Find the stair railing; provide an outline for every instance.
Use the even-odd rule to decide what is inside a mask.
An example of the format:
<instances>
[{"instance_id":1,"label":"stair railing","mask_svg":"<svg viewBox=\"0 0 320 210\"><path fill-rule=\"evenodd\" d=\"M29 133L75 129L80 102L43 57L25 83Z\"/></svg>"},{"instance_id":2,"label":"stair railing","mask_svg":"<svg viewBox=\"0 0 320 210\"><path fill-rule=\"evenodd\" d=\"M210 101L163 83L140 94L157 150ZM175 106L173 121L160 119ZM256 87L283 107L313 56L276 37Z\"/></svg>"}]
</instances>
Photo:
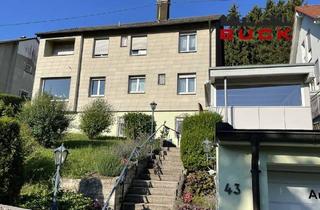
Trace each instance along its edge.
<instances>
[{"instance_id":1,"label":"stair railing","mask_svg":"<svg viewBox=\"0 0 320 210\"><path fill-rule=\"evenodd\" d=\"M139 157L141 153L140 151L149 143L153 141L154 137L159 130L164 127L167 127L164 121L164 124L163 124L153 133L140 145L135 147L131 153L127 161L115 183L110 193L107 198L102 210L113 210L111 209L113 208L109 207L111 198L116 191L117 187L122 183L124 182L127 174L127 169L128 171L131 162Z\"/></svg>"}]
</instances>

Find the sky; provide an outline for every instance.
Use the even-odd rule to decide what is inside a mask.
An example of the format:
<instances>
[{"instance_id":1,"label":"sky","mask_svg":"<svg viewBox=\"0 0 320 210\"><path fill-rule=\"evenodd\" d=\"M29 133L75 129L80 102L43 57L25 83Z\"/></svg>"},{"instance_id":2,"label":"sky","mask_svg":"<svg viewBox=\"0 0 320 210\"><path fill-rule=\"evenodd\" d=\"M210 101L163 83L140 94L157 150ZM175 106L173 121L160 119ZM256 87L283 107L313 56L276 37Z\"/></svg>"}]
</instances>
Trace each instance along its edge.
<instances>
[{"instance_id":1,"label":"sky","mask_svg":"<svg viewBox=\"0 0 320 210\"><path fill-rule=\"evenodd\" d=\"M0 25L0 40L16 39L22 36L31 37L35 36L35 33L62 29L89 26L108 25L122 23L128 23L146 21L154 21L156 16L156 0L50 0L1 0ZM171 18L198 16L216 14L227 14L228 10L233 3L238 4L241 14L246 14L255 4L264 8L266 0L171 0L172 4L171 11ZM308 0L308 4L319 4L320 0Z\"/></svg>"}]
</instances>

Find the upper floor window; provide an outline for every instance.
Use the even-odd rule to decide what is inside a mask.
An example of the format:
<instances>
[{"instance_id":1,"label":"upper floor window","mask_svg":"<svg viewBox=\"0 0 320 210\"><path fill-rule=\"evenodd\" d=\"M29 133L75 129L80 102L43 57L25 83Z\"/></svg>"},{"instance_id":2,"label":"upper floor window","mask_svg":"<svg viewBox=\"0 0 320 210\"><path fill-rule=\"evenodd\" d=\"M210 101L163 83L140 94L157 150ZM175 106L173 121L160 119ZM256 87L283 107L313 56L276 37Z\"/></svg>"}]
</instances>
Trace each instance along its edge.
<instances>
[{"instance_id":1,"label":"upper floor window","mask_svg":"<svg viewBox=\"0 0 320 210\"><path fill-rule=\"evenodd\" d=\"M64 100L69 99L70 85L70 78L48 78L42 80L42 92L44 92L52 96L56 99Z\"/></svg>"},{"instance_id":2,"label":"upper floor window","mask_svg":"<svg viewBox=\"0 0 320 210\"><path fill-rule=\"evenodd\" d=\"M100 96L104 96L105 94L105 78L91 78L90 83L90 95L91 97Z\"/></svg>"},{"instance_id":3,"label":"upper floor window","mask_svg":"<svg viewBox=\"0 0 320 210\"><path fill-rule=\"evenodd\" d=\"M196 74L179 74L178 77L178 94L195 94L196 92Z\"/></svg>"},{"instance_id":4,"label":"upper floor window","mask_svg":"<svg viewBox=\"0 0 320 210\"><path fill-rule=\"evenodd\" d=\"M129 93L144 93L145 91L145 76L130 76L129 79Z\"/></svg>"},{"instance_id":5,"label":"upper floor window","mask_svg":"<svg viewBox=\"0 0 320 210\"><path fill-rule=\"evenodd\" d=\"M31 65L27 63L25 65L24 71L30 74L33 74L33 69L32 65Z\"/></svg>"},{"instance_id":6,"label":"upper floor window","mask_svg":"<svg viewBox=\"0 0 320 210\"><path fill-rule=\"evenodd\" d=\"M131 55L146 55L147 53L147 36L134 36L136 37L132 37L131 46Z\"/></svg>"},{"instance_id":7,"label":"upper floor window","mask_svg":"<svg viewBox=\"0 0 320 210\"><path fill-rule=\"evenodd\" d=\"M228 87L227 92L227 100L228 106L301 106L302 104L301 90L301 86L297 84L291 85L265 85L257 86L235 87ZM216 93L217 106L224 106L224 91L223 87L218 87Z\"/></svg>"},{"instance_id":8,"label":"upper floor window","mask_svg":"<svg viewBox=\"0 0 320 210\"><path fill-rule=\"evenodd\" d=\"M180 53L187 52L196 52L197 45L196 36L197 36L196 32L191 32L193 33L180 33L179 38L179 51Z\"/></svg>"},{"instance_id":9,"label":"upper floor window","mask_svg":"<svg viewBox=\"0 0 320 210\"><path fill-rule=\"evenodd\" d=\"M165 85L165 83L166 75L164 74L158 74L158 85Z\"/></svg>"},{"instance_id":10,"label":"upper floor window","mask_svg":"<svg viewBox=\"0 0 320 210\"><path fill-rule=\"evenodd\" d=\"M104 57L108 55L109 47L109 39L107 38L103 39L95 39L94 46L94 56L97 57Z\"/></svg>"},{"instance_id":11,"label":"upper floor window","mask_svg":"<svg viewBox=\"0 0 320 210\"><path fill-rule=\"evenodd\" d=\"M127 47L128 43L128 36L121 36L121 40L120 47Z\"/></svg>"},{"instance_id":12,"label":"upper floor window","mask_svg":"<svg viewBox=\"0 0 320 210\"><path fill-rule=\"evenodd\" d=\"M73 39L69 39L65 40L47 40L46 43L44 56L59 56L72 55L74 54L74 50L75 40Z\"/></svg>"}]
</instances>

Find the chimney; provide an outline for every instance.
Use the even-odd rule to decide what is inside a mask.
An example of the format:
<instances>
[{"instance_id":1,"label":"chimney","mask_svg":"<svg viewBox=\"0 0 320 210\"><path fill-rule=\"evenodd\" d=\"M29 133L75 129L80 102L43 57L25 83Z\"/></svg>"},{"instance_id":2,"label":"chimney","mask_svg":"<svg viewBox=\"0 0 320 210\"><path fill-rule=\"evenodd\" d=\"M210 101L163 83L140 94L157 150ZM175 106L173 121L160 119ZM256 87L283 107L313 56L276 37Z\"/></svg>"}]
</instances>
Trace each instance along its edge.
<instances>
[{"instance_id":1,"label":"chimney","mask_svg":"<svg viewBox=\"0 0 320 210\"><path fill-rule=\"evenodd\" d=\"M157 19L159 22L162 21L167 21L169 19L170 13L170 0L157 0Z\"/></svg>"}]
</instances>

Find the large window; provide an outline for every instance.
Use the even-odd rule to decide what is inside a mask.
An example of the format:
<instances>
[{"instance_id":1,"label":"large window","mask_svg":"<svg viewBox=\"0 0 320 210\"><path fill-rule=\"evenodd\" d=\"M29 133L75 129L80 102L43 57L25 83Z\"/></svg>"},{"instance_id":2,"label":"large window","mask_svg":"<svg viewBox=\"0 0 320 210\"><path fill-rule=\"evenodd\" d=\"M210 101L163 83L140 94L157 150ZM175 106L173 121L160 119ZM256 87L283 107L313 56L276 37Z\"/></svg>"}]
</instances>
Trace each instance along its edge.
<instances>
[{"instance_id":1,"label":"large window","mask_svg":"<svg viewBox=\"0 0 320 210\"><path fill-rule=\"evenodd\" d=\"M230 106L301 106L302 102L301 95L301 85L280 85L278 86L268 86L246 87L232 87L227 89L227 105ZM224 106L224 88L217 88L217 106Z\"/></svg>"},{"instance_id":2,"label":"large window","mask_svg":"<svg viewBox=\"0 0 320 210\"><path fill-rule=\"evenodd\" d=\"M196 37L196 33L194 32L192 33L181 33L179 37L179 52L183 53L184 52L196 52L197 44Z\"/></svg>"},{"instance_id":3,"label":"large window","mask_svg":"<svg viewBox=\"0 0 320 210\"><path fill-rule=\"evenodd\" d=\"M196 92L196 74L179 74L178 77L178 94L195 94Z\"/></svg>"},{"instance_id":4,"label":"large window","mask_svg":"<svg viewBox=\"0 0 320 210\"><path fill-rule=\"evenodd\" d=\"M146 55L147 53L147 36L134 36L136 37L132 37L131 46L131 55Z\"/></svg>"},{"instance_id":5,"label":"large window","mask_svg":"<svg viewBox=\"0 0 320 210\"><path fill-rule=\"evenodd\" d=\"M66 100L69 99L70 85L70 78L49 78L47 79L43 79L43 84L42 91L48 94L53 96L56 99Z\"/></svg>"},{"instance_id":6,"label":"large window","mask_svg":"<svg viewBox=\"0 0 320 210\"><path fill-rule=\"evenodd\" d=\"M129 93L144 93L145 91L145 76L130 76L129 79Z\"/></svg>"},{"instance_id":7,"label":"large window","mask_svg":"<svg viewBox=\"0 0 320 210\"><path fill-rule=\"evenodd\" d=\"M109 47L109 39L107 38L103 39L95 39L94 50L94 56L97 57L104 57L108 55Z\"/></svg>"},{"instance_id":8,"label":"large window","mask_svg":"<svg viewBox=\"0 0 320 210\"><path fill-rule=\"evenodd\" d=\"M91 78L90 83L90 96L93 97L100 96L104 96L105 92L105 78Z\"/></svg>"}]
</instances>

